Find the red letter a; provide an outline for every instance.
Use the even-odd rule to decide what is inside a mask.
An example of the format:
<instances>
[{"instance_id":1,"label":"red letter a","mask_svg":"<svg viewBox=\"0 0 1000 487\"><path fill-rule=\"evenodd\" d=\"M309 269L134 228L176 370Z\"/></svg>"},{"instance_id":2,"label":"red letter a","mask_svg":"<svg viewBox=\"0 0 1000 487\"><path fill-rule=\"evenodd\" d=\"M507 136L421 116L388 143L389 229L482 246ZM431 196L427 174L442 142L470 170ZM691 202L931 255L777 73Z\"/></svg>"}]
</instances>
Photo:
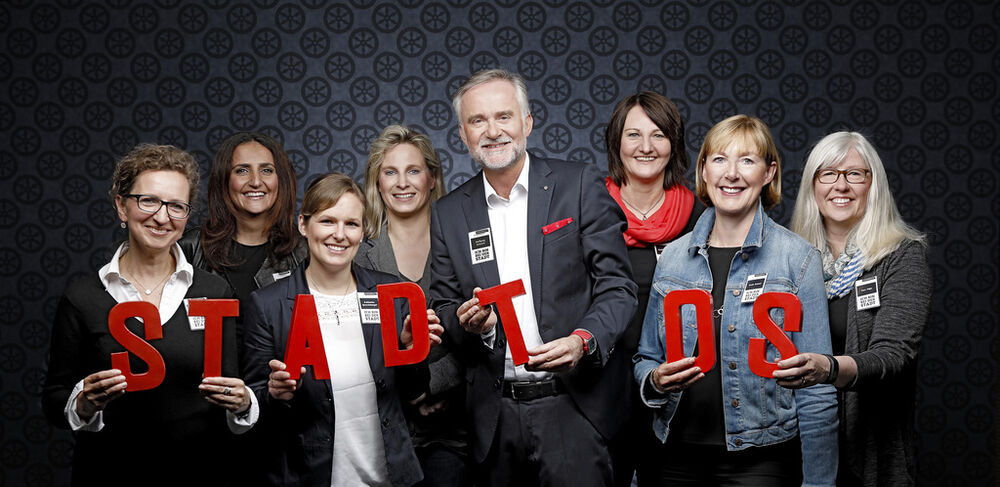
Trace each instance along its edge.
<instances>
[{"instance_id":1,"label":"red letter a","mask_svg":"<svg viewBox=\"0 0 1000 487\"><path fill-rule=\"evenodd\" d=\"M773 378L773 373L777 368L776 362L767 362L766 351L766 342L770 341L777 349L782 359L792 357L798 353L794 344L770 317L769 311L774 308L784 308L784 331L791 332L799 332L801 328L801 303L795 294L781 292L768 292L760 295L755 301L753 307L753 315L755 324L766 338L749 338L748 364L752 373L762 377Z\"/></svg>"},{"instance_id":2,"label":"red letter a","mask_svg":"<svg viewBox=\"0 0 1000 487\"><path fill-rule=\"evenodd\" d=\"M330 379L330 375L317 314L314 297L308 294L299 294L295 299L291 324L284 357L284 362L291 379L299 380L301 365L312 365L314 378L318 380L325 380Z\"/></svg>"},{"instance_id":3,"label":"red letter a","mask_svg":"<svg viewBox=\"0 0 1000 487\"><path fill-rule=\"evenodd\" d=\"M165 376L165 365L162 357L154 347L128 330L125 325L125 319L132 317L138 317L142 319L144 326L146 340L162 339L162 329L157 308L151 303L143 301L122 302L112 308L108 317L109 332L115 340L130 352L117 352L111 353L111 366L122 371L128 385L127 390L132 391L140 391L154 388L161 384ZM129 361L129 353L131 352L148 365L148 371L144 373L132 374Z\"/></svg>"},{"instance_id":4,"label":"red letter a","mask_svg":"<svg viewBox=\"0 0 1000 487\"><path fill-rule=\"evenodd\" d=\"M511 351L513 364L520 365L527 363L529 358L513 305L512 297L525 294L525 290L522 280L518 279L501 285L479 291L477 295L481 306L495 303L498 311L500 321L507 337L507 341Z\"/></svg>"}]
</instances>

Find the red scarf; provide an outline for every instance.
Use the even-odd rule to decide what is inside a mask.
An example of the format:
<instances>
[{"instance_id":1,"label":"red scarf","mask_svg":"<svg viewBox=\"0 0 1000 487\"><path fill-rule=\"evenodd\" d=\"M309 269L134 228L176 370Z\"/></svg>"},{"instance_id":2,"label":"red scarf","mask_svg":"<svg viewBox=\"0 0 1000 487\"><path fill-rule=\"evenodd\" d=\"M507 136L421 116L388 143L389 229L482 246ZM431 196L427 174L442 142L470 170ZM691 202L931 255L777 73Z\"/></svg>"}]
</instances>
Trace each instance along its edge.
<instances>
[{"instance_id":1,"label":"red scarf","mask_svg":"<svg viewBox=\"0 0 1000 487\"><path fill-rule=\"evenodd\" d=\"M694 196L692 192L682 185L676 184L665 190L664 202L659 209L645 220L641 220L626 208L621 196L620 188L609 176L606 180L607 191L623 210L627 219L628 227L623 236L628 247L646 247L652 244L664 243L672 240L677 237L687 224L694 206Z\"/></svg>"}]
</instances>

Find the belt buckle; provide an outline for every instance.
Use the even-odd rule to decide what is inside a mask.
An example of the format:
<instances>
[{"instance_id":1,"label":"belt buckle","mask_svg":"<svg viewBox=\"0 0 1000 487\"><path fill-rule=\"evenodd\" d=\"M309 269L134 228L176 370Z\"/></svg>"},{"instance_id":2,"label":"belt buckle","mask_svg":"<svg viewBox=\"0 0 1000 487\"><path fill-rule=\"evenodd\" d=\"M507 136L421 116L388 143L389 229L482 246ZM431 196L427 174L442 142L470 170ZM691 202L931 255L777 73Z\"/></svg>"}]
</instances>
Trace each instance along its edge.
<instances>
[{"instance_id":1,"label":"belt buckle","mask_svg":"<svg viewBox=\"0 0 1000 487\"><path fill-rule=\"evenodd\" d=\"M519 396L518 392L517 392L520 388L521 383L516 382L512 382L511 385L511 398L516 401L520 401L521 399Z\"/></svg>"}]
</instances>

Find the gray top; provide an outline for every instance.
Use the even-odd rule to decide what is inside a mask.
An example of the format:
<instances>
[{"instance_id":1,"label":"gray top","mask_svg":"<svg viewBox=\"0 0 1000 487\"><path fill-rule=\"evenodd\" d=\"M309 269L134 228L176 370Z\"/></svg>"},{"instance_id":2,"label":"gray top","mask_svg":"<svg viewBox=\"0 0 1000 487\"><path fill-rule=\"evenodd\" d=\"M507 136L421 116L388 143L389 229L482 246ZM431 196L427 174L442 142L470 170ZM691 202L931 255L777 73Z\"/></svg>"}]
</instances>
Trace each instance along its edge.
<instances>
[{"instance_id":1,"label":"gray top","mask_svg":"<svg viewBox=\"0 0 1000 487\"><path fill-rule=\"evenodd\" d=\"M916 361L929 311L932 288L932 280L923 245L913 241L907 241L858 279L868 279L877 275L880 307L858 311L853 289L848 296L848 317L845 352L857 362L858 378L850 389L840 390L841 468L852 472L867 486L903 486L915 484L914 444L915 377Z\"/></svg>"}]
</instances>

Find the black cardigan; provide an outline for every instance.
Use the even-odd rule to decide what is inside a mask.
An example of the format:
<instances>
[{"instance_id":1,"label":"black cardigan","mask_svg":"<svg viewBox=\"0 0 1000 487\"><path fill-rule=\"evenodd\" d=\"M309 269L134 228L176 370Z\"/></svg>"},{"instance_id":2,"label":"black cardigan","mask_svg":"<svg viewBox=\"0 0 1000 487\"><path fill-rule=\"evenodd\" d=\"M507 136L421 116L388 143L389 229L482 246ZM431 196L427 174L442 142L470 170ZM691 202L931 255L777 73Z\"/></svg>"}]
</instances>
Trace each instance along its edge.
<instances>
[{"instance_id":1,"label":"black cardigan","mask_svg":"<svg viewBox=\"0 0 1000 487\"><path fill-rule=\"evenodd\" d=\"M235 436L228 430L225 409L209 403L199 392L203 368L204 332L190 329L185 308L182 303L163 327L163 339L148 341L162 355L166 368L164 382L152 390L128 392L109 403L103 412L104 428L98 432L75 432L72 481L74 485L144 484L149 485L228 485L226 472L217 465L227 460ZM48 419L58 427L69 428L63 410L76 383L91 373L111 368L110 353L126 351L109 333L108 312L118 303L105 289L96 272L72 282L59 302L54 321L49 362L42 397L43 408ZM193 281L185 298L232 298L232 292L221 278L195 268ZM224 376L235 377L238 372L234 320L228 317L224 320L222 368ZM127 329L144 338L144 327L137 319L126 319ZM148 367L132 354L130 364L133 372L140 373Z\"/></svg>"}]
</instances>

